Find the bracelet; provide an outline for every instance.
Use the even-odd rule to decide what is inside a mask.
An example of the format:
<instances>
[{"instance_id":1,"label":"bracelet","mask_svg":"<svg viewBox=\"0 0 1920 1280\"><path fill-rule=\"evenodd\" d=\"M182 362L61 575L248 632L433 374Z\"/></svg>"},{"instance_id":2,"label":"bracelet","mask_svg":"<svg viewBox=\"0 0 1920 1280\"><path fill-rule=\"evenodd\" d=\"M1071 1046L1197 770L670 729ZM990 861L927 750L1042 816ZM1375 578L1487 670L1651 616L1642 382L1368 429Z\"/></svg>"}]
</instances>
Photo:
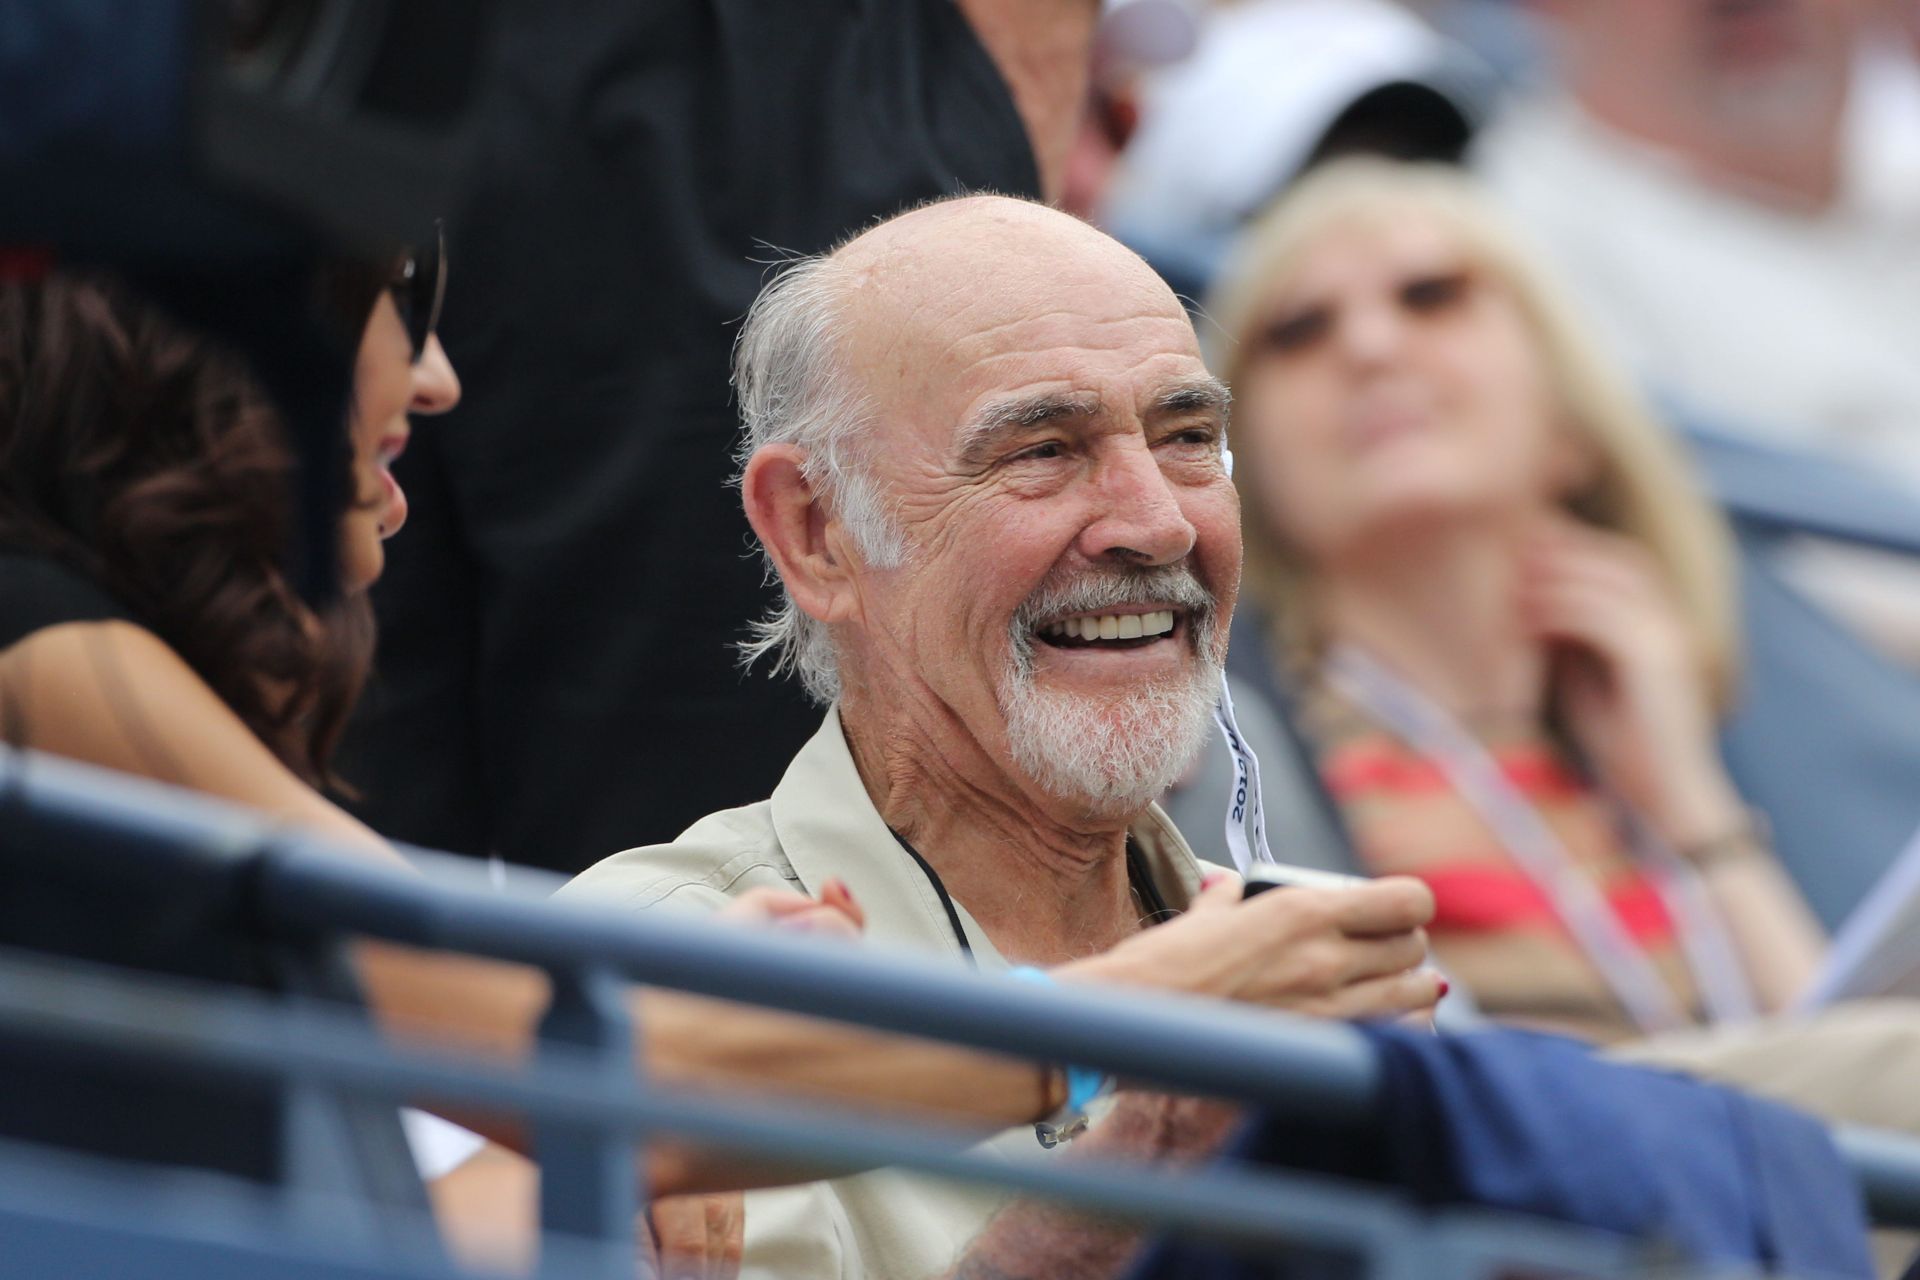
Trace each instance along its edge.
<instances>
[{"instance_id":1,"label":"bracelet","mask_svg":"<svg viewBox=\"0 0 1920 1280\"><path fill-rule=\"evenodd\" d=\"M1690 866L1701 869L1719 863L1771 849L1771 825L1765 814L1749 808L1740 822L1728 831L1674 849L1675 854Z\"/></svg>"},{"instance_id":2,"label":"bracelet","mask_svg":"<svg viewBox=\"0 0 1920 1280\"><path fill-rule=\"evenodd\" d=\"M1063 1071L1066 1082L1066 1100L1059 1110L1034 1125L1037 1140L1043 1148L1052 1149L1079 1136L1090 1125L1087 1110L1095 1101L1112 1091L1114 1083L1110 1075L1093 1068L1068 1065L1055 1070ZM1053 976L1034 966L1018 966L1008 971L1008 976L1021 981L1050 986L1054 985Z\"/></svg>"}]
</instances>

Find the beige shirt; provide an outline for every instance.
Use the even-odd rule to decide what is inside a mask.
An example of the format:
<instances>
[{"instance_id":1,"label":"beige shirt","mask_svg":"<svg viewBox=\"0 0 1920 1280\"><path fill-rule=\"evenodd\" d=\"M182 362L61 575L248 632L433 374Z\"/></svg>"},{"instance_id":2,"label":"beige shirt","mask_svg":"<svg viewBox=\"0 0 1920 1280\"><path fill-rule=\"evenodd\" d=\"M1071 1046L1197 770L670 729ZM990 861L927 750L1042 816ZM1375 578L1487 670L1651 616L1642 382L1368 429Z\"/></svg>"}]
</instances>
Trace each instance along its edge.
<instances>
[{"instance_id":1,"label":"beige shirt","mask_svg":"<svg viewBox=\"0 0 1920 1280\"><path fill-rule=\"evenodd\" d=\"M866 946L934 953L964 964L964 957L933 885L895 840L864 788L834 709L811 741L798 753L769 801L708 815L670 844L621 852L590 868L561 893L644 910L663 906L705 912L756 886L786 887L814 895L828 876L843 878L867 915ZM954 1186L897 1170L883 1169L851 1177L747 1195L743 1280L918 1280L944 1274L1009 1197L984 1188ZM1168 906L1184 910L1198 890L1202 868L1158 806L1149 808L1130 832ZM1030 1126L1020 1126L976 1148L976 1153L1010 1161L1049 1159ZM1011 967L961 902L954 903L980 970L994 973Z\"/></svg>"}]
</instances>

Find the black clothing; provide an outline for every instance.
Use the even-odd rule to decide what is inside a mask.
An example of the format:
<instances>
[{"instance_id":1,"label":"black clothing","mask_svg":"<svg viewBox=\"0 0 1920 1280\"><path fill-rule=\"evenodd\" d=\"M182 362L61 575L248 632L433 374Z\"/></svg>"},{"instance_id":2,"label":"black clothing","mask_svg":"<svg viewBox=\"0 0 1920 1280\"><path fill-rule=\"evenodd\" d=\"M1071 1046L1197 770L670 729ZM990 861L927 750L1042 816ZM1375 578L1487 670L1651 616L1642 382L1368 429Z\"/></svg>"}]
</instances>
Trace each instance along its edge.
<instances>
[{"instance_id":1,"label":"black clothing","mask_svg":"<svg viewBox=\"0 0 1920 1280\"><path fill-rule=\"evenodd\" d=\"M288 991L357 1003L357 990L343 958L327 938L262 933L254 908L256 868L252 851L229 848L180 848L161 843L131 849L64 829L52 843L24 838L25 825L8 812L17 799L0 785L0 946L257 991ZM172 1068L141 1056L42 1044L16 1037L0 1041L0 1139L39 1142L123 1160L209 1169L268 1183L284 1177L288 1092L256 1077ZM380 1204L420 1213L426 1203L391 1104L356 1098L328 1116L339 1128L305 1130L310 1190L369 1196ZM0 654L36 632L66 624L139 619L84 577L44 555L0 551ZM0 688L0 734L31 729L12 716Z\"/></svg>"},{"instance_id":2,"label":"black clothing","mask_svg":"<svg viewBox=\"0 0 1920 1280\"><path fill-rule=\"evenodd\" d=\"M42 629L67 623L130 619L131 615L111 597L84 578L47 557L25 553L0 551L0 652Z\"/></svg>"},{"instance_id":3,"label":"black clothing","mask_svg":"<svg viewBox=\"0 0 1920 1280\"><path fill-rule=\"evenodd\" d=\"M423 423L396 471L414 511L374 595L383 635L376 676L341 769L367 795L360 814L395 839L576 871L617 849L669 839L701 814L765 798L819 719L796 685L740 673L734 645L771 600L729 477L737 428L727 378L736 328L780 251L816 251L927 197L974 188L1037 195L1038 179L1023 124L994 65L951 0L611 0L529 10L508 37L509 80L473 205L453 222L444 342L466 385L463 406L445 420Z\"/></svg>"},{"instance_id":4,"label":"black clothing","mask_svg":"<svg viewBox=\"0 0 1920 1280\"><path fill-rule=\"evenodd\" d=\"M193 1165L267 1180L276 1173L279 1147L267 1091L228 1080L194 1085L136 1064L110 1062L93 1051L47 1052L0 1044L0 1137L46 1142L131 1159ZM261 984L261 968L234 932L221 885L157 883L146 874L105 875L84 857L53 857L7 840L6 797L0 795L0 945L213 980ZM133 620L131 613L83 577L48 557L0 551L0 653L39 631L69 623ZM0 733L22 730L0 691Z\"/></svg>"}]
</instances>

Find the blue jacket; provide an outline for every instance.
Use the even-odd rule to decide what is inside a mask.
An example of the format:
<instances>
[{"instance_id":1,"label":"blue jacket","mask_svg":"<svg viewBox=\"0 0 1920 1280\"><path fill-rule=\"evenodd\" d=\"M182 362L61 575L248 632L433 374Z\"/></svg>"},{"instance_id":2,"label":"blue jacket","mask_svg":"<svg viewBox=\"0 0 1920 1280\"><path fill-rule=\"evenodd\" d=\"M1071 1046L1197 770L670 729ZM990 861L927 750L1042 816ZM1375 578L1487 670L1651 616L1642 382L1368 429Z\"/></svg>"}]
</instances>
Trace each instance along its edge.
<instances>
[{"instance_id":1,"label":"blue jacket","mask_svg":"<svg viewBox=\"0 0 1920 1280\"><path fill-rule=\"evenodd\" d=\"M1236 1158L1394 1184L1425 1205L1471 1204L1542 1216L1657 1243L1698 1264L1755 1267L1795 1274L1872 1277L1861 1191L1820 1123L1790 1109L1684 1076L1608 1063L1574 1040L1506 1029L1442 1036L1387 1027L1365 1027L1382 1061L1378 1132L1361 1139L1273 1117L1257 1118L1238 1139ZM1135 1279L1267 1276L1297 1270L1285 1259L1243 1260L1210 1246L1163 1245L1148 1256Z\"/></svg>"}]
</instances>

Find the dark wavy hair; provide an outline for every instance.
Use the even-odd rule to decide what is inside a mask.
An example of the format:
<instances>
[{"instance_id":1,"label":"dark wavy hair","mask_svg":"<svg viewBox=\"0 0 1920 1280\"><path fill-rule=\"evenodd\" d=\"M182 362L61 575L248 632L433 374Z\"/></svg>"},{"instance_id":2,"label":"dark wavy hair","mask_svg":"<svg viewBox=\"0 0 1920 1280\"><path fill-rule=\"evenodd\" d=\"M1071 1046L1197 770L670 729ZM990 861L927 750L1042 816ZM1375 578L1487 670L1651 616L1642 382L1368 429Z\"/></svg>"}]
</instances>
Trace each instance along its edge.
<instances>
[{"instance_id":1,"label":"dark wavy hair","mask_svg":"<svg viewBox=\"0 0 1920 1280\"><path fill-rule=\"evenodd\" d=\"M304 603L284 573L284 559L294 531L294 457L280 416L242 361L107 276L58 274L37 280L0 282L0 548L43 554L97 584L178 653L276 756L311 785L345 790L328 765L370 667L373 643L372 610L363 592L316 612ZM357 307L362 324L379 287L354 270L334 273L316 287L333 309ZM355 493L343 428L344 502Z\"/></svg>"}]
</instances>

